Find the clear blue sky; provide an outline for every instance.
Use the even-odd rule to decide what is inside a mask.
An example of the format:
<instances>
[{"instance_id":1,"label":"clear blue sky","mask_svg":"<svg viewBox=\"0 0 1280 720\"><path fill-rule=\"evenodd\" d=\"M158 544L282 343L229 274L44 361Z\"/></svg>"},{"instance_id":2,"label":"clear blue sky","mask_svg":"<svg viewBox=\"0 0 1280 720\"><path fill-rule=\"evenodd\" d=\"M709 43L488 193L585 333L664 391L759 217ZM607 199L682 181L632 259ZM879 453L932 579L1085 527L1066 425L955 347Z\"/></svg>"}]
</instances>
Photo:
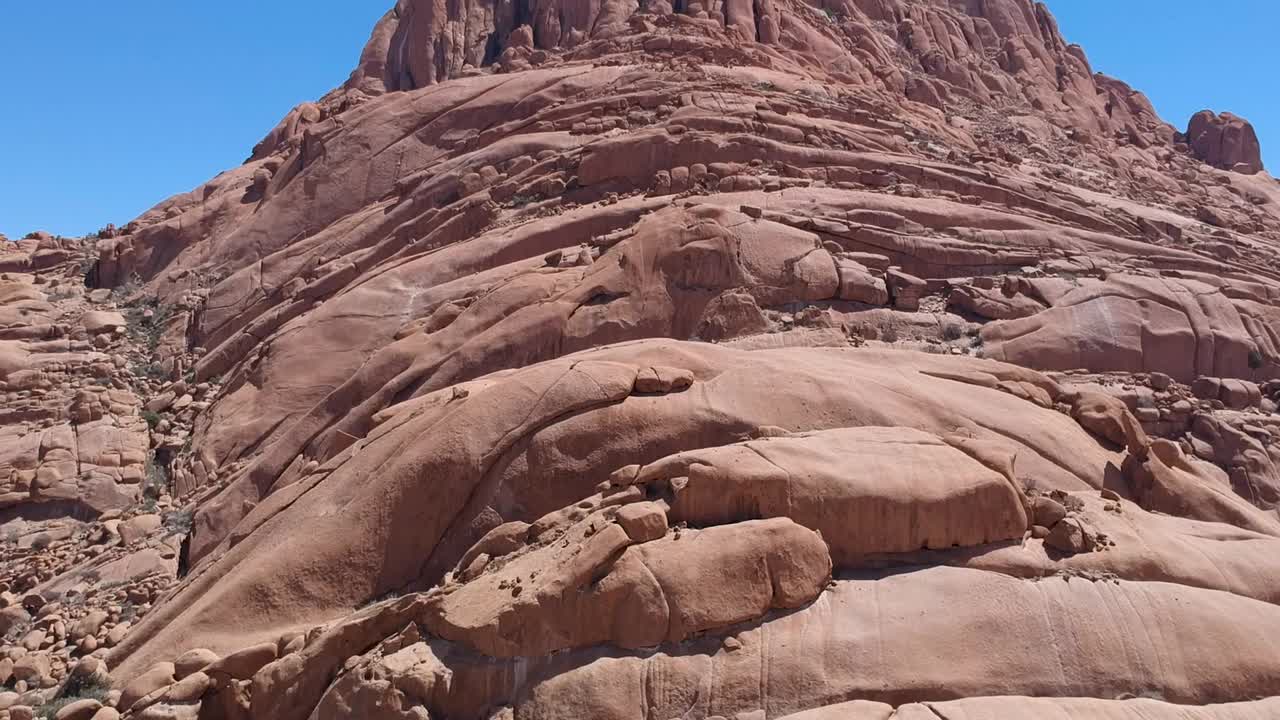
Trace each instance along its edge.
<instances>
[{"instance_id":1,"label":"clear blue sky","mask_svg":"<svg viewBox=\"0 0 1280 720\"><path fill-rule=\"evenodd\" d=\"M191 190L217 174L244 161L254 145L297 103L317 98L346 80L378 18L395 4L389 0L0 0L0 76L4 79L0 123L0 231L14 239L36 228L73 237L93 231L110 222L122 225L170 195Z\"/></svg>"},{"instance_id":2,"label":"clear blue sky","mask_svg":"<svg viewBox=\"0 0 1280 720\"><path fill-rule=\"evenodd\" d=\"M0 109L0 231L14 238L35 229L80 236L110 222L123 224L167 196L192 189L222 170L240 164L257 141L296 103L318 97L345 80L377 18L393 5L393 0L63 0L59 2L0 0L0 68L4 68L4 107ZM1084 45L1096 69L1126 80L1150 95L1164 118L1179 127L1199 108L1229 109L1255 122L1272 170L1280 170L1280 84L1275 45L1280 33L1280 0L1220 0L1210 6L1190 0L1048 0L1069 40Z\"/></svg>"},{"instance_id":3,"label":"clear blue sky","mask_svg":"<svg viewBox=\"0 0 1280 720\"><path fill-rule=\"evenodd\" d=\"M1046 0L1067 40L1082 45L1094 69L1125 81L1150 98L1163 119L1183 131L1191 115L1200 110L1230 111L1252 122L1262 144L1264 164L1272 175L1280 176L1280 31L1280 0L1218 0L1207 3L1196 0Z\"/></svg>"}]
</instances>

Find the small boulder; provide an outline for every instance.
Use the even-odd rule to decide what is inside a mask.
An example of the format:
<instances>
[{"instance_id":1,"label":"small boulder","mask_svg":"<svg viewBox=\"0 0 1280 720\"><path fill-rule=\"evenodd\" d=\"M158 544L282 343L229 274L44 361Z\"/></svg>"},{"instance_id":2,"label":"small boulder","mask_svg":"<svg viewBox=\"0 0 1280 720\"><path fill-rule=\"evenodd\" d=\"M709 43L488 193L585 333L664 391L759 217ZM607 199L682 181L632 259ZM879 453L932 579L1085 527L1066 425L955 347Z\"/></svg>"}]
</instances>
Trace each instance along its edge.
<instances>
[{"instance_id":1,"label":"small boulder","mask_svg":"<svg viewBox=\"0 0 1280 720\"><path fill-rule=\"evenodd\" d=\"M890 268L886 274L887 287L895 308L900 310L913 312L919 310L921 298L925 295L928 285L926 281L904 272L897 268Z\"/></svg>"},{"instance_id":2,"label":"small boulder","mask_svg":"<svg viewBox=\"0 0 1280 720\"><path fill-rule=\"evenodd\" d=\"M78 640L91 636L96 636L103 624L109 617L108 613L102 610L92 610L74 624L71 629L69 635L74 640Z\"/></svg>"},{"instance_id":3,"label":"small boulder","mask_svg":"<svg viewBox=\"0 0 1280 720\"><path fill-rule=\"evenodd\" d=\"M1051 529L1067 516L1067 509L1060 503L1050 497L1041 495L1032 499L1032 507L1035 524Z\"/></svg>"},{"instance_id":4,"label":"small boulder","mask_svg":"<svg viewBox=\"0 0 1280 720\"><path fill-rule=\"evenodd\" d=\"M17 605L13 605L0 610L0 635L8 634L13 628L30 621L31 617L29 613L21 606Z\"/></svg>"},{"instance_id":5,"label":"small boulder","mask_svg":"<svg viewBox=\"0 0 1280 720\"><path fill-rule=\"evenodd\" d=\"M204 669L219 659L217 653L204 648L197 648L188 651L179 656L174 662L175 668L175 678L180 680Z\"/></svg>"},{"instance_id":6,"label":"small boulder","mask_svg":"<svg viewBox=\"0 0 1280 720\"><path fill-rule=\"evenodd\" d=\"M136 516L120 525L119 530L123 544L128 545L143 539L161 527L163 521L159 514L145 514Z\"/></svg>"},{"instance_id":7,"label":"small boulder","mask_svg":"<svg viewBox=\"0 0 1280 720\"><path fill-rule=\"evenodd\" d=\"M273 642L268 642L246 648L231 654L209 665L203 672L213 677L224 676L239 680L249 680L260 669L276 659L278 654L277 644Z\"/></svg>"},{"instance_id":8,"label":"small boulder","mask_svg":"<svg viewBox=\"0 0 1280 720\"><path fill-rule=\"evenodd\" d=\"M208 691L212 684L210 678L206 673L198 671L180 680L170 687L166 693L165 698L166 702L187 703L198 701Z\"/></svg>"},{"instance_id":9,"label":"small boulder","mask_svg":"<svg viewBox=\"0 0 1280 720\"><path fill-rule=\"evenodd\" d=\"M491 556L485 553L479 553L478 555L474 555L458 576L461 581L468 582L480 576L491 561Z\"/></svg>"},{"instance_id":10,"label":"small boulder","mask_svg":"<svg viewBox=\"0 0 1280 720\"><path fill-rule=\"evenodd\" d=\"M459 561L459 568L468 569L480 555L486 555L489 559L505 556L525 546L528 537L530 524L519 521L512 521L496 527L488 532L467 551Z\"/></svg>"},{"instance_id":11,"label":"small boulder","mask_svg":"<svg viewBox=\"0 0 1280 720\"><path fill-rule=\"evenodd\" d=\"M1127 448L1130 453L1141 456L1149 443L1147 435L1123 401L1110 395L1097 392L1080 392L1075 396L1072 406L1072 415L1083 428L1118 445Z\"/></svg>"},{"instance_id":12,"label":"small boulder","mask_svg":"<svg viewBox=\"0 0 1280 720\"><path fill-rule=\"evenodd\" d=\"M113 647L123 641L131 626L131 622L121 622L110 629L105 636L103 644L107 647Z\"/></svg>"},{"instance_id":13,"label":"small boulder","mask_svg":"<svg viewBox=\"0 0 1280 720\"><path fill-rule=\"evenodd\" d=\"M14 679L34 685L39 683L41 679L49 676L51 669L49 657L44 653L29 653L14 661L12 673Z\"/></svg>"},{"instance_id":14,"label":"small boulder","mask_svg":"<svg viewBox=\"0 0 1280 720\"><path fill-rule=\"evenodd\" d=\"M662 506L654 502L642 502L623 506L617 513L617 521L633 542L640 543L651 541L664 537L668 528L668 521L666 513Z\"/></svg>"},{"instance_id":15,"label":"small boulder","mask_svg":"<svg viewBox=\"0 0 1280 720\"><path fill-rule=\"evenodd\" d=\"M173 663L162 662L155 665L131 681L123 689L117 707L127 710L140 700L174 683L175 667Z\"/></svg>"},{"instance_id":16,"label":"small boulder","mask_svg":"<svg viewBox=\"0 0 1280 720\"><path fill-rule=\"evenodd\" d=\"M840 259L837 263L837 272L839 279L838 299L878 306L887 304L889 300L889 292L884 280L872 274L865 266L852 260Z\"/></svg>"},{"instance_id":17,"label":"small boulder","mask_svg":"<svg viewBox=\"0 0 1280 720\"><path fill-rule=\"evenodd\" d=\"M88 333L95 335L116 332L118 328L123 328L127 327L127 321L120 312L96 310L86 312L82 319L82 324Z\"/></svg>"},{"instance_id":18,"label":"small boulder","mask_svg":"<svg viewBox=\"0 0 1280 720\"><path fill-rule=\"evenodd\" d=\"M1056 524L1045 539L1045 545L1065 553L1072 554L1088 552L1094 549L1097 534L1080 518L1068 517Z\"/></svg>"},{"instance_id":19,"label":"small boulder","mask_svg":"<svg viewBox=\"0 0 1280 720\"><path fill-rule=\"evenodd\" d=\"M283 636L278 642L279 650L279 656L282 657L303 650L306 644L306 635L302 633L294 633L296 634Z\"/></svg>"},{"instance_id":20,"label":"small boulder","mask_svg":"<svg viewBox=\"0 0 1280 720\"><path fill-rule=\"evenodd\" d=\"M103 707L102 703L95 699L86 698L72 702L60 708L54 716L54 720L93 720L99 710Z\"/></svg>"}]
</instances>

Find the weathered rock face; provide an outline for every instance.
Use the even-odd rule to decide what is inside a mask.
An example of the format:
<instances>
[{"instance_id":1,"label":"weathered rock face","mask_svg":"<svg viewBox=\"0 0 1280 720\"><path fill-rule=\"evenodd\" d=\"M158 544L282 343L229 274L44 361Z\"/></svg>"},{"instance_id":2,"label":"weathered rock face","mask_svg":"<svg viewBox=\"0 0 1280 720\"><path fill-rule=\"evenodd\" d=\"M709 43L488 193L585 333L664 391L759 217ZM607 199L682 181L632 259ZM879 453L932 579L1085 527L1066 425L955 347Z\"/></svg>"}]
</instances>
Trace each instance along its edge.
<instances>
[{"instance_id":1,"label":"weathered rock face","mask_svg":"<svg viewBox=\"0 0 1280 720\"><path fill-rule=\"evenodd\" d=\"M182 539L178 520L183 517L163 481L169 432L180 433L175 420L150 421L142 401L155 389L148 335L162 333L162 321L140 305L121 312L125 293L86 289L83 274L92 261L92 241L35 234L0 248L0 503L0 697L0 711L14 717L92 718L104 707L97 697L76 698L96 688L105 694L110 679L99 657L114 646L177 578Z\"/></svg>"},{"instance_id":2,"label":"weathered rock face","mask_svg":"<svg viewBox=\"0 0 1280 720\"><path fill-rule=\"evenodd\" d=\"M76 307L74 339L125 352L138 319L150 317L142 353L114 393L85 390L68 412L12 430L11 507L32 508L49 486L96 512L89 476L126 490L135 445L171 471L154 512L132 502L58 538L49 558L17 546L8 577L43 592L98 592L61 635L42 607L0 594L11 653L49 694L67 696L77 657L106 657L119 695L106 703L127 717L290 719L791 718L1266 718L1278 712L1280 610L1280 192L1231 116L1200 118L1186 138L1161 121L1139 92L1093 71L1042 5L1025 0L517 2L403 0L380 21L345 87L291 111L240 167L97 238L89 279L102 301ZM55 325L42 293L17 275L45 262L79 262L46 238L0 260L11 273L0 365L9 407L54 406L35 380L53 349L34 328ZM35 484L82 447L75 483ZM106 586L142 567L122 598Z\"/></svg>"},{"instance_id":3,"label":"weathered rock face","mask_svg":"<svg viewBox=\"0 0 1280 720\"><path fill-rule=\"evenodd\" d=\"M31 515L38 518L70 514L86 519L106 511L130 506L141 494L150 439L136 389L126 382L125 319L119 312L91 309L78 268L84 253L81 242L40 236L9 245L0 256L0 267L9 268L0 278L0 412L0 516L6 520Z\"/></svg>"},{"instance_id":4,"label":"weathered rock face","mask_svg":"<svg viewBox=\"0 0 1280 720\"><path fill-rule=\"evenodd\" d=\"M1196 114L1191 118L1186 135L1189 144L1196 157L1213 166L1246 174L1255 174L1262 171L1261 148L1254 129L1248 121L1228 113L1217 114L1207 110Z\"/></svg>"}]
</instances>

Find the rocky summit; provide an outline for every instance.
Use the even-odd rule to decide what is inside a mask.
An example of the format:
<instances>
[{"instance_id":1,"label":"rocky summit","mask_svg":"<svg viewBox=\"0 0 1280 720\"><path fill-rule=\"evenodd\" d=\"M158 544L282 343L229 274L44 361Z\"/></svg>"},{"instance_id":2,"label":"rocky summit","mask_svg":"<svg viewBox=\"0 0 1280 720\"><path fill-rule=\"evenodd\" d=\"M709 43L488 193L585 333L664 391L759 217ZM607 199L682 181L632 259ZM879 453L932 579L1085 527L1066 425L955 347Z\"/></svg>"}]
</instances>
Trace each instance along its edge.
<instances>
[{"instance_id":1,"label":"rocky summit","mask_svg":"<svg viewBox=\"0 0 1280 720\"><path fill-rule=\"evenodd\" d=\"M348 81L325 97L292 110L239 167L95 237L4 240L0 263L0 720L142 720L999 720L1009 718L1264 720L1280 714L1280 186L1263 170L1257 135L1243 118L1206 110L1175 130L1136 89L1092 70L1083 49L1067 43L1044 5L1025 0L403 0L379 22Z\"/></svg>"}]
</instances>

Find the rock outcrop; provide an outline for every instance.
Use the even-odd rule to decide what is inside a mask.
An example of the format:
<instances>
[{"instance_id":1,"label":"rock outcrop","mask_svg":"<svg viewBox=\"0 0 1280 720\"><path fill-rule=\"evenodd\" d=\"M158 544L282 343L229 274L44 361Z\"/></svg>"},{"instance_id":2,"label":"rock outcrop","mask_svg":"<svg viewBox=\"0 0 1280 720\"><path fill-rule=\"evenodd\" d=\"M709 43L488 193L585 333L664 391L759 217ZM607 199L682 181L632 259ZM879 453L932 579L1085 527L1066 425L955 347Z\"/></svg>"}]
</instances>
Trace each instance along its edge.
<instances>
[{"instance_id":1,"label":"rock outcrop","mask_svg":"<svg viewBox=\"0 0 1280 720\"><path fill-rule=\"evenodd\" d=\"M1246 174L1255 174L1262 171L1261 150L1255 130L1249 122L1229 113L1216 114L1208 109L1194 115L1190 120L1186 134L1187 141L1196 157L1213 166Z\"/></svg>"},{"instance_id":2,"label":"rock outcrop","mask_svg":"<svg viewBox=\"0 0 1280 720\"><path fill-rule=\"evenodd\" d=\"M0 368L0 525L4 530L0 554L0 684L0 713L60 707L57 718L92 718L103 706L98 697L76 698L82 693L104 693L111 680L100 657L117 644L177 579L183 540L192 510L179 507L166 484L169 450L189 436L190 424L161 419L144 408L144 401L155 389L152 340L164 332L163 319L144 303L126 307L126 290L86 289L83 274L92 261L93 240L59 238L37 233L0 251Z\"/></svg>"},{"instance_id":3,"label":"rock outcrop","mask_svg":"<svg viewBox=\"0 0 1280 720\"><path fill-rule=\"evenodd\" d=\"M1026 0L524 2L402 0L378 24L345 86L292 110L239 167L85 242L35 235L0 254L0 480L5 546L0 587L0 714L212 720L647 718L1261 718L1275 716L1280 679L1280 395L1280 186L1262 171L1253 130L1232 116L1199 115L1185 135L1160 120L1142 94L1093 70L1042 5Z\"/></svg>"}]
</instances>

